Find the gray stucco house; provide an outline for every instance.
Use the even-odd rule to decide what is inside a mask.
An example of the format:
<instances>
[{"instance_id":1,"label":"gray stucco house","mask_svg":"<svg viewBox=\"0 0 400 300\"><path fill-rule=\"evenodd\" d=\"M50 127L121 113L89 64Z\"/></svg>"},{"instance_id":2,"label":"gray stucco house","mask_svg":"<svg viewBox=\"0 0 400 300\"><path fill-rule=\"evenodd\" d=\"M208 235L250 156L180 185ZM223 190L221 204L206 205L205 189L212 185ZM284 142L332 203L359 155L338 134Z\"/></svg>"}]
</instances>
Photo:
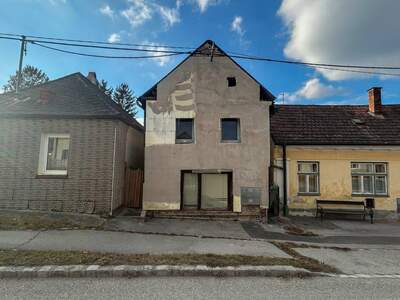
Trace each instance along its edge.
<instances>
[{"instance_id":1,"label":"gray stucco house","mask_svg":"<svg viewBox=\"0 0 400 300\"><path fill-rule=\"evenodd\" d=\"M78 72L16 93L8 93L0 95L0 209L23 209L103 214L110 214L123 204L123 197L125 166L132 168L143 168L143 150L144 138L143 127L124 111L98 88L94 72L90 74L90 80Z\"/></svg>"},{"instance_id":2,"label":"gray stucco house","mask_svg":"<svg viewBox=\"0 0 400 300\"><path fill-rule=\"evenodd\" d=\"M270 156L269 111L273 104L274 96L212 41L206 41L174 69L139 98L139 102L145 111L145 174L143 196L143 209L159 215L166 214L198 214L253 215L265 214L268 204L268 195Z\"/></svg>"}]
</instances>

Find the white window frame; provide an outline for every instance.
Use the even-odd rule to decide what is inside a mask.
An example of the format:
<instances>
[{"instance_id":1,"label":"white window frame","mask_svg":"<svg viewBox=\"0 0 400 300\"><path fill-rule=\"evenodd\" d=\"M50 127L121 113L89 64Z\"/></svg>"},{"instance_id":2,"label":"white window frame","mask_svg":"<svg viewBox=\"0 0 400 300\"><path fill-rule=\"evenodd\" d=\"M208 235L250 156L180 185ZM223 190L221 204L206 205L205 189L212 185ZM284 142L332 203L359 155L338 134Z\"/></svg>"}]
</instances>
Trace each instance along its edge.
<instances>
[{"instance_id":1,"label":"white window frame","mask_svg":"<svg viewBox=\"0 0 400 300\"><path fill-rule=\"evenodd\" d=\"M69 151L70 149L70 135L68 134L42 134L41 136L40 151L39 158L38 175L67 175L68 171L69 170L47 170L48 146L48 143L50 138L68 138L69 140Z\"/></svg>"},{"instance_id":2,"label":"white window frame","mask_svg":"<svg viewBox=\"0 0 400 300\"><path fill-rule=\"evenodd\" d=\"M359 196L388 196L388 163L386 162L372 161L373 162L359 161L353 161L350 166L351 172L351 181L354 175L355 176L359 176L361 180L360 179L361 185L361 190L362 191L358 192L353 191L353 185L352 188L352 195ZM385 192L383 193L378 193L376 192L375 185L376 177L380 177L378 176L383 176L385 179ZM372 172L360 172L354 171L353 164L372 164ZM364 177L367 176L372 177L372 193L365 192L364 189ZM385 172L383 173L377 173L376 170L376 166L374 166L378 164L382 164L385 165Z\"/></svg>"},{"instance_id":3,"label":"white window frame","mask_svg":"<svg viewBox=\"0 0 400 300\"><path fill-rule=\"evenodd\" d=\"M297 174L298 190L298 194L301 195L319 195L320 193L320 166L319 161L297 161ZM311 173L305 172L300 172L299 169L299 165L305 163L312 164L316 164L317 168L317 172L309 172ZM315 192L310 192L309 181L310 174L311 175L316 175L317 177L317 191ZM306 192L301 192L300 189L300 175L305 175L306 177Z\"/></svg>"}]
</instances>

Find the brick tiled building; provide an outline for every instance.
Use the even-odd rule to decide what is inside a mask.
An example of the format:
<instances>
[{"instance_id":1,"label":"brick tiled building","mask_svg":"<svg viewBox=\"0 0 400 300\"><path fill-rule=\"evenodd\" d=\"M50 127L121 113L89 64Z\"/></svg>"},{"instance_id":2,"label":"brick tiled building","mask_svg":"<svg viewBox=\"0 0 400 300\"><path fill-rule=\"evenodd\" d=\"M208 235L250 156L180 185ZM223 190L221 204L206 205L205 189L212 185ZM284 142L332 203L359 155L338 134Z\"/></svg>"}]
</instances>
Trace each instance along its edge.
<instances>
[{"instance_id":1,"label":"brick tiled building","mask_svg":"<svg viewBox=\"0 0 400 300\"><path fill-rule=\"evenodd\" d=\"M143 168L143 127L125 112L99 89L93 82L78 72L19 92L0 95L0 209L24 209L109 214L122 205L125 167ZM92 81L96 78L92 72Z\"/></svg>"}]
</instances>

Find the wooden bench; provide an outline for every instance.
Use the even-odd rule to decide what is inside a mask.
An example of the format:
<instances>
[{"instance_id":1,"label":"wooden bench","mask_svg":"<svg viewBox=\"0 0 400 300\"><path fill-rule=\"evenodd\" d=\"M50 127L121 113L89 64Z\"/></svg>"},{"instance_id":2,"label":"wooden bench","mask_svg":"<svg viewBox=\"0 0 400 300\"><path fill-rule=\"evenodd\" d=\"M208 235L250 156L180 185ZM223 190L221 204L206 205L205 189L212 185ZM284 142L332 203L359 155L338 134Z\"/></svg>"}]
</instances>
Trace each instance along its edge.
<instances>
[{"instance_id":1,"label":"wooden bench","mask_svg":"<svg viewBox=\"0 0 400 300\"><path fill-rule=\"evenodd\" d=\"M327 214L342 214L357 215L361 215L365 221L366 215L370 215L371 225L373 222L373 208L367 208L364 201L346 200L326 200L316 199L316 216L317 218L319 213L322 222L324 216Z\"/></svg>"}]
</instances>

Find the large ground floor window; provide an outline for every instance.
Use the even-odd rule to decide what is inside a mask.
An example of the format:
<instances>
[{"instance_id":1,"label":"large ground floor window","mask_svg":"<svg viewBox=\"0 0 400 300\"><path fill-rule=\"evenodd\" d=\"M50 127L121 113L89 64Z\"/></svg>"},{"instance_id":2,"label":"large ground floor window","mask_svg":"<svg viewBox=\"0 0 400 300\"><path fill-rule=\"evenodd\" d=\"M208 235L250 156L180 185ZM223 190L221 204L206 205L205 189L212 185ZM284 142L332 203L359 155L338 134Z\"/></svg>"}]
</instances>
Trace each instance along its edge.
<instances>
[{"instance_id":1,"label":"large ground floor window","mask_svg":"<svg viewBox=\"0 0 400 300\"><path fill-rule=\"evenodd\" d=\"M232 210L232 173L228 172L220 173L201 173L189 171L182 171L181 181L182 189L181 195L182 199L182 209L193 209L226 210Z\"/></svg>"},{"instance_id":2,"label":"large ground floor window","mask_svg":"<svg viewBox=\"0 0 400 300\"><path fill-rule=\"evenodd\" d=\"M352 187L352 193L355 195L376 195L376 196L388 194L387 183L387 163L377 162L352 162L351 165Z\"/></svg>"}]
</instances>

